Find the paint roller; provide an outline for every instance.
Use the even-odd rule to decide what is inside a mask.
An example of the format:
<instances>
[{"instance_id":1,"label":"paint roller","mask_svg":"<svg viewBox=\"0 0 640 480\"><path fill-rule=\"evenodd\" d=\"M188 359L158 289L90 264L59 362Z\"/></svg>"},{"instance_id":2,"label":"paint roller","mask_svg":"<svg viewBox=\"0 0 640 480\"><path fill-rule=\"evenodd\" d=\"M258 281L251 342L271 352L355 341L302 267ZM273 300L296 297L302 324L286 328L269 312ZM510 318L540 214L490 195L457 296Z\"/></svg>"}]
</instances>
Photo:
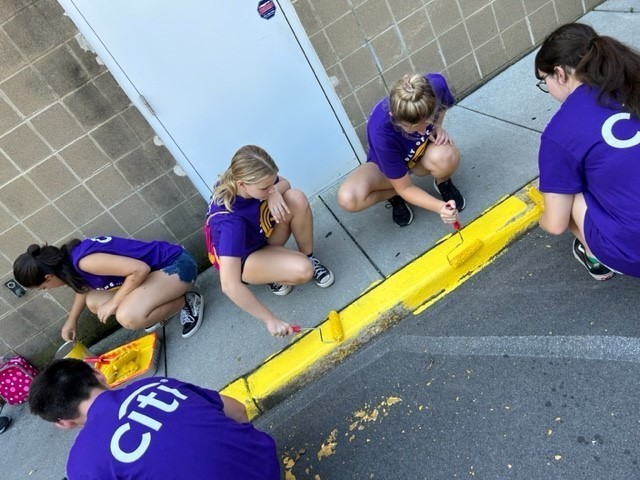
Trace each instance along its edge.
<instances>
[{"instance_id":1,"label":"paint roller","mask_svg":"<svg viewBox=\"0 0 640 480\"><path fill-rule=\"evenodd\" d=\"M293 325L293 331L298 333L304 330L319 330L320 338L323 343L334 343L341 342L344 338L344 332L339 314L335 311L330 311L327 320L321 326L315 327L302 327L299 325ZM330 338L325 340L323 333L323 325L329 326Z\"/></svg>"}]
</instances>

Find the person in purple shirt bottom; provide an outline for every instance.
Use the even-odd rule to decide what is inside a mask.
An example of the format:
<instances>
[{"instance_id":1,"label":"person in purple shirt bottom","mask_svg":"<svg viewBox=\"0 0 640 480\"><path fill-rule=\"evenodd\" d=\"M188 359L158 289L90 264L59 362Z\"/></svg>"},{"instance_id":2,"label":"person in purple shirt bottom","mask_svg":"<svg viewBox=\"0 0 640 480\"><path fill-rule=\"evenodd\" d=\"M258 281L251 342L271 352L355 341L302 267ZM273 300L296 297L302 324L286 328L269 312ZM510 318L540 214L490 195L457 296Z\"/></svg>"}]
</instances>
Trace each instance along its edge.
<instances>
[{"instance_id":1,"label":"person in purple shirt bottom","mask_svg":"<svg viewBox=\"0 0 640 480\"><path fill-rule=\"evenodd\" d=\"M292 188L286 179L278 176L278 168L269 154L263 149L254 145L247 145L240 148L234 155L229 166L215 185L205 222L205 231L207 247L212 264L220 270L221 289L235 304L254 317L263 322L272 336L283 337L294 333L293 326L278 317L256 298L246 284L268 284L274 294L282 296L288 294L294 285L305 283L312 279L323 289L334 284L334 275L329 269L320 263L313 253L313 219L311 209L304 192ZM284 248L285 244L292 234L295 240L299 251Z\"/></svg>"},{"instance_id":2,"label":"person in purple shirt bottom","mask_svg":"<svg viewBox=\"0 0 640 480\"><path fill-rule=\"evenodd\" d=\"M392 218L395 224L401 227L409 225L413 218L413 213L407 203L438 213L444 222L450 224L457 220L457 213L465 208L465 200L450 178L459 166L460 155L451 138L442 127L446 109L454 104L455 100L443 76L435 72L424 75L416 74L403 76L391 89L389 97L381 100L374 108L367 122L367 137L369 145L368 161L356 168L339 187L337 200L341 208L349 212L361 211L379 202L386 201L392 208ZM441 200L413 183L410 173L419 176L432 175Z\"/></svg>"},{"instance_id":3,"label":"person in purple shirt bottom","mask_svg":"<svg viewBox=\"0 0 640 480\"><path fill-rule=\"evenodd\" d=\"M85 306L104 324L112 314L122 326L129 329L145 329L149 332L161 325L173 315L179 312L182 325L182 336L188 338L196 332L202 321L203 302L200 294L189 290L199 273L194 257L181 246L162 241L149 242L112 236L101 236L82 240L74 239L59 248L54 246L33 244L15 260L13 267L15 279L26 288L49 289L67 285L76 292L75 299L61 333L64 340L73 341L76 337L78 319Z\"/></svg>"},{"instance_id":4,"label":"person in purple shirt bottom","mask_svg":"<svg viewBox=\"0 0 640 480\"><path fill-rule=\"evenodd\" d=\"M575 237L572 248L574 256L594 279L603 280L611 278L615 272L640 277L640 54L612 37L598 35L589 25L574 23L561 26L545 39L535 59L535 72L540 90L551 95L562 104L542 133L538 162L540 174L539 187L544 199L544 211L539 221L545 231L558 235L569 229Z\"/></svg>"},{"instance_id":5,"label":"person in purple shirt bottom","mask_svg":"<svg viewBox=\"0 0 640 480\"><path fill-rule=\"evenodd\" d=\"M68 480L119 479L153 479L280 480L280 469L274 440L267 434L256 429L248 420L245 407L238 401L214 391L166 377L152 377L136 381L118 390L110 390L103 374L82 361L74 359L61 359L53 362L35 378L30 387L29 404L31 412L63 429L82 427L69 453L67 464Z\"/></svg>"}]
</instances>

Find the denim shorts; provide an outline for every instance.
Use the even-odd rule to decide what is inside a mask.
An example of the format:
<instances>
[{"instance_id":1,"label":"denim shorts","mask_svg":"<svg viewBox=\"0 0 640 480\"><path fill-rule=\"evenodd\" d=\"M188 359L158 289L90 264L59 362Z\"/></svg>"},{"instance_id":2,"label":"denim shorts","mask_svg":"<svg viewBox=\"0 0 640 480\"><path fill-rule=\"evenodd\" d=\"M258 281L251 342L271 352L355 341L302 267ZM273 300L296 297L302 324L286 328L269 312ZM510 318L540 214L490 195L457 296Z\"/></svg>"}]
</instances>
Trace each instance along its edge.
<instances>
[{"instance_id":1,"label":"denim shorts","mask_svg":"<svg viewBox=\"0 0 640 480\"><path fill-rule=\"evenodd\" d=\"M175 259L173 263L163 268L162 271L169 275L178 274L181 281L188 283L192 283L196 280L198 273L198 267L195 258L187 250L183 249L181 254Z\"/></svg>"}]
</instances>

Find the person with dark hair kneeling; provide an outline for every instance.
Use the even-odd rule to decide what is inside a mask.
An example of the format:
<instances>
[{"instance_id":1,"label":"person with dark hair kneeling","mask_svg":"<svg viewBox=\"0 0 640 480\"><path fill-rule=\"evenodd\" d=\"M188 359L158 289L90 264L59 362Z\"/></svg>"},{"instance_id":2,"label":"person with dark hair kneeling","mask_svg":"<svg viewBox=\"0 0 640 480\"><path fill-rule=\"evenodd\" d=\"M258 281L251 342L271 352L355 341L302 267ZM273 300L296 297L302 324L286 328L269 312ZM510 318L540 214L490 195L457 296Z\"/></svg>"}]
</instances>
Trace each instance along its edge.
<instances>
[{"instance_id":1,"label":"person with dark hair kneeling","mask_svg":"<svg viewBox=\"0 0 640 480\"><path fill-rule=\"evenodd\" d=\"M539 153L540 189L544 198L544 211L538 222L545 231L558 235L569 229L574 236L572 248L575 257L595 280L607 280L617 272L640 278L640 53L611 37L599 35L588 24L572 23L561 26L545 39L535 58L535 72L540 90L552 96L562 104L543 131Z\"/></svg>"},{"instance_id":2,"label":"person with dark hair kneeling","mask_svg":"<svg viewBox=\"0 0 640 480\"><path fill-rule=\"evenodd\" d=\"M249 423L245 408L240 402L214 391L170 378L154 377L139 380L119 390L110 390L102 373L82 361L73 359L63 359L55 361L33 380L29 394L29 405L32 413L62 428L82 427L71 449L67 463L68 480L123 478L150 479L201 479L214 478L220 480L278 480L281 476L274 440L267 434L258 430Z\"/></svg>"}]
</instances>

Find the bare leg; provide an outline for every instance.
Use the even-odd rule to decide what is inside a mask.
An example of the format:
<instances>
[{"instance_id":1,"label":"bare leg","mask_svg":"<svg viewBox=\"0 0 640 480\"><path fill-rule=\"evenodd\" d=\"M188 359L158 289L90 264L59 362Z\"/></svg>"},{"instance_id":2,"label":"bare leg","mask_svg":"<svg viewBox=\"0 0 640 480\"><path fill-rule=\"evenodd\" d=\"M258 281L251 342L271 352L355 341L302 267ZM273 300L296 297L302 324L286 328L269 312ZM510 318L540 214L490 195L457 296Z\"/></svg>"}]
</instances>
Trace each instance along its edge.
<instances>
[{"instance_id":1,"label":"bare leg","mask_svg":"<svg viewBox=\"0 0 640 480\"><path fill-rule=\"evenodd\" d=\"M340 185L337 196L338 202L341 208L349 212L358 212L370 207L377 203L387 200L397 194L389 181L378 168L377 165L371 162L361 165L351 172L344 182Z\"/></svg>"},{"instance_id":2,"label":"bare leg","mask_svg":"<svg viewBox=\"0 0 640 480\"><path fill-rule=\"evenodd\" d=\"M275 246L283 246L286 242L291 234L293 234L300 252L306 255L313 253L313 221L311 209L304 193L299 190L291 189L285 192L284 197L286 203L291 213L285 217L285 221L276 225L268 241L269 244Z\"/></svg>"},{"instance_id":3,"label":"bare leg","mask_svg":"<svg viewBox=\"0 0 640 480\"><path fill-rule=\"evenodd\" d=\"M418 176L431 175L435 178L437 183L441 183L449 179L452 174L457 170L460 162L460 153L456 147L452 144L440 145L429 143L424 154L411 171Z\"/></svg>"},{"instance_id":4,"label":"bare leg","mask_svg":"<svg viewBox=\"0 0 640 480\"><path fill-rule=\"evenodd\" d=\"M169 275L161 271L153 271L140 286L127 295L116 311L116 319L124 328L133 329L141 329L155 324L178 312L184 305L184 294L191 285L181 281L177 274ZM94 314L100 305L112 298L115 292L92 290L87 296L87 306Z\"/></svg>"},{"instance_id":5,"label":"bare leg","mask_svg":"<svg viewBox=\"0 0 640 480\"><path fill-rule=\"evenodd\" d=\"M586 242L584 232L584 224L587 208L586 202L582 193L575 194L572 206L571 217L569 228L575 237L582 243L585 248L587 255L592 258L596 258L595 257Z\"/></svg>"},{"instance_id":6,"label":"bare leg","mask_svg":"<svg viewBox=\"0 0 640 480\"><path fill-rule=\"evenodd\" d=\"M268 245L252 253L245 262L242 278L243 281L250 284L256 284L279 283L289 285L297 285L305 283L313 277L313 268L311 263L305 254L288 249L282 246Z\"/></svg>"}]
</instances>

